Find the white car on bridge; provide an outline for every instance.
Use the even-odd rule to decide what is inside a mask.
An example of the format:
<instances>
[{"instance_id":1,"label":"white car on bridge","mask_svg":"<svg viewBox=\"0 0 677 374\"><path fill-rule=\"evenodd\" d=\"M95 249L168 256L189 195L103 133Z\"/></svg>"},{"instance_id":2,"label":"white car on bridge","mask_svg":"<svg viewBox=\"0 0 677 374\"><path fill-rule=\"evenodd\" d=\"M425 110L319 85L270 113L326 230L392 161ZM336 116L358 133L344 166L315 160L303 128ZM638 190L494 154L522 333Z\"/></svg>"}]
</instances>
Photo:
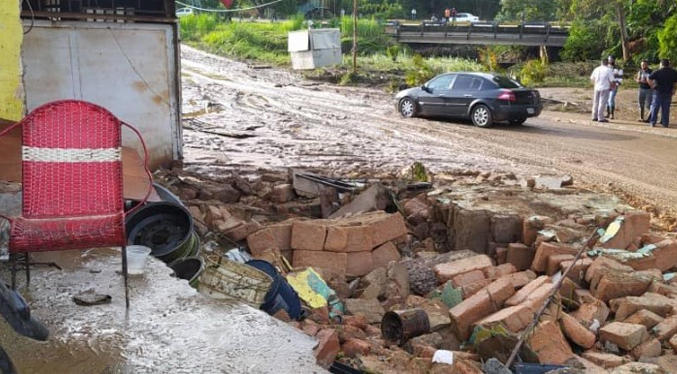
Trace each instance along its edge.
<instances>
[{"instance_id":1,"label":"white car on bridge","mask_svg":"<svg viewBox=\"0 0 677 374\"><path fill-rule=\"evenodd\" d=\"M479 18L470 13L457 13L456 17L455 18L455 22L464 23L464 22L473 23L479 22Z\"/></svg>"}]
</instances>

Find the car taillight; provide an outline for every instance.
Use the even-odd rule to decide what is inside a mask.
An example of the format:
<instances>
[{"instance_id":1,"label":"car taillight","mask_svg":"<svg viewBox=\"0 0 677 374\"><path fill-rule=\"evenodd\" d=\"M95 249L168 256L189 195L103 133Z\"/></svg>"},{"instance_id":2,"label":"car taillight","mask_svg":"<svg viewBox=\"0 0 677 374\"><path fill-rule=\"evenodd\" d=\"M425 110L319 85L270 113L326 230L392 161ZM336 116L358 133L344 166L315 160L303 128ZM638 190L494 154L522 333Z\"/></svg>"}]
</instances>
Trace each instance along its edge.
<instances>
[{"instance_id":1,"label":"car taillight","mask_svg":"<svg viewBox=\"0 0 677 374\"><path fill-rule=\"evenodd\" d=\"M515 93L509 90L502 90L498 97L499 100L505 100L511 102L517 101L516 100L516 98Z\"/></svg>"}]
</instances>

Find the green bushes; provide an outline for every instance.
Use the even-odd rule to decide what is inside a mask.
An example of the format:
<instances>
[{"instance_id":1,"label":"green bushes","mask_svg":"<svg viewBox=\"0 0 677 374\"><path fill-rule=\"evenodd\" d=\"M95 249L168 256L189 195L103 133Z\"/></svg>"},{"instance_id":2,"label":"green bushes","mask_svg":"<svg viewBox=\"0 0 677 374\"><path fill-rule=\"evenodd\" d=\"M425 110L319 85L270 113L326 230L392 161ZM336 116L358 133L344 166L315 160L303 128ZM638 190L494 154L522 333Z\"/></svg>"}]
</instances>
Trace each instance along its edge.
<instances>
[{"instance_id":1,"label":"green bushes","mask_svg":"<svg viewBox=\"0 0 677 374\"><path fill-rule=\"evenodd\" d=\"M537 59L533 59L535 60L530 60L524 65L520 71L520 80L524 85L531 86L541 83L545 80L547 68L547 63Z\"/></svg>"},{"instance_id":2,"label":"green bushes","mask_svg":"<svg viewBox=\"0 0 677 374\"><path fill-rule=\"evenodd\" d=\"M673 63L677 62L677 38L674 36L677 35L677 13L676 13L666 20L665 27L658 32L658 37L660 48L660 58L667 58L674 62Z\"/></svg>"}]
</instances>

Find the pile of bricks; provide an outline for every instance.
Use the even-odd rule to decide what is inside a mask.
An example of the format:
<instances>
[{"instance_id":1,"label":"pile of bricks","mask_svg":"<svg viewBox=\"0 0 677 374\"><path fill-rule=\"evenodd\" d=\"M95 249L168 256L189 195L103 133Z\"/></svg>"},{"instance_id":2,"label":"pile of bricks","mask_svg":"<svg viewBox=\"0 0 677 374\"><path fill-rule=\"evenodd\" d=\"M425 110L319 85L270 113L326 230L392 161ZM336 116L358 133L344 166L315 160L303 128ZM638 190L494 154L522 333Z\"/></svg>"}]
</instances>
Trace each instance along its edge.
<instances>
[{"instance_id":1,"label":"pile of bricks","mask_svg":"<svg viewBox=\"0 0 677 374\"><path fill-rule=\"evenodd\" d=\"M264 257L266 251L278 251L290 261L294 268L309 267L328 269L347 278L363 276L378 267L384 267L391 261L398 261L401 257L395 243L401 242L408 233L402 216L398 213L390 214L380 211L340 219L308 220L292 219L268 226L248 236L247 240L248 248L254 257Z\"/></svg>"}]
</instances>

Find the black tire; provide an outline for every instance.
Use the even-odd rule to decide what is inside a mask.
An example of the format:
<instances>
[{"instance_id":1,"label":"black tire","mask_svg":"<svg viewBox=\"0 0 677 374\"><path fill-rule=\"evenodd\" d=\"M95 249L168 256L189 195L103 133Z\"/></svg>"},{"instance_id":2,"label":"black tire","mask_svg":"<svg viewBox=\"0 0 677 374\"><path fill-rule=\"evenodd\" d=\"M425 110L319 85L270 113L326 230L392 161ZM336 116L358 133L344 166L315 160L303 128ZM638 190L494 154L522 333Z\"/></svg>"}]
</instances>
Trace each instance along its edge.
<instances>
[{"instance_id":1,"label":"black tire","mask_svg":"<svg viewBox=\"0 0 677 374\"><path fill-rule=\"evenodd\" d=\"M412 118L416 116L418 111L417 109L417 105L414 100L408 97L405 97L400 100L398 104L398 110L402 117L408 118Z\"/></svg>"},{"instance_id":2,"label":"black tire","mask_svg":"<svg viewBox=\"0 0 677 374\"><path fill-rule=\"evenodd\" d=\"M518 126L524 124L527 119L526 117L521 117L519 118L515 118L508 121L509 124L514 126Z\"/></svg>"},{"instance_id":3,"label":"black tire","mask_svg":"<svg viewBox=\"0 0 677 374\"><path fill-rule=\"evenodd\" d=\"M471 115L471 119L474 125L481 128L487 128L493 126L493 119L492 114L490 110L485 104L479 104L472 108Z\"/></svg>"}]
</instances>

